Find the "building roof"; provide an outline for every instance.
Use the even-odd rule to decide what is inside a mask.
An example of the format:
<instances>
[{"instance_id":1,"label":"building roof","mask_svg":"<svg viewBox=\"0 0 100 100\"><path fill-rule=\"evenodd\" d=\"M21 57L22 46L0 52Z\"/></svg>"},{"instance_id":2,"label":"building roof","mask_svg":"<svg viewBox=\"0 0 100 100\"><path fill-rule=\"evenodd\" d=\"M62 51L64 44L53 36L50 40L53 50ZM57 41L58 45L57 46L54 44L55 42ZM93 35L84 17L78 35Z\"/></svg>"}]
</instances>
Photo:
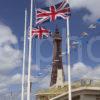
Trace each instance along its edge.
<instances>
[{"instance_id":1,"label":"building roof","mask_svg":"<svg viewBox=\"0 0 100 100\"><path fill-rule=\"evenodd\" d=\"M96 80L84 79L85 80L81 80L73 83L72 86L72 94L73 96L83 94L81 93L86 94L94 94L98 95L99 94L100 96L100 80ZM55 97L50 99L51 100L58 100L58 98L61 98L65 96L68 97L68 90L67 92L63 92L63 93Z\"/></svg>"},{"instance_id":2,"label":"building roof","mask_svg":"<svg viewBox=\"0 0 100 100\"><path fill-rule=\"evenodd\" d=\"M87 79L83 79L72 83L72 92L76 91L85 90L83 89L96 90L100 90L100 80L95 80ZM60 96L61 95L67 94L68 90L68 85L66 81L63 87L56 87L55 85L47 89L45 89L38 91L36 95L40 95L49 94L56 94Z\"/></svg>"},{"instance_id":3,"label":"building roof","mask_svg":"<svg viewBox=\"0 0 100 100\"><path fill-rule=\"evenodd\" d=\"M72 90L72 94L73 96L82 94L83 91L83 94L99 94L100 96L100 86L99 88L97 87L81 87L77 89L74 89ZM65 92L55 97L50 99L51 100L58 100L56 99L61 98L65 96L68 96L68 92Z\"/></svg>"}]
</instances>

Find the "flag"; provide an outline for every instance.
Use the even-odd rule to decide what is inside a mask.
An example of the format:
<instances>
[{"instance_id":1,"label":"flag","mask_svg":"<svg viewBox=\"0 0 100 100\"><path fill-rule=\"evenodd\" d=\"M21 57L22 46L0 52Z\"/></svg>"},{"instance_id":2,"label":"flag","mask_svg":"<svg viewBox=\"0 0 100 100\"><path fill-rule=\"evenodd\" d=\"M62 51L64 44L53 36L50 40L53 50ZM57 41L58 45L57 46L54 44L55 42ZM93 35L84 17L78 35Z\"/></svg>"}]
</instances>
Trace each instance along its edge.
<instances>
[{"instance_id":1,"label":"flag","mask_svg":"<svg viewBox=\"0 0 100 100\"><path fill-rule=\"evenodd\" d=\"M48 10L42 9L40 8L36 9L36 24L40 24L48 20L53 21L54 21L58 18L68 19L66 18L69 17L71 15L70 10L69 4L65 1L67 0L64 0L64 1L59 4L58 4L54 6L50 6Z\"/></svg>"},{"instance_id":2,"label":"flag","mask_svg":"<svg viewBox=\"0 0 100 100\"><path fill-rule=\"evenodd\" d=\"M39 28L33 28L32 31L32 37L35 37L36 39L36 37L40 39L43 38L48 37L50 32L50 31L42 27L37 27Z\"/></svg>"},{"instance_id":3,"label":"flag","mask_svg":"<svg viewBox=\"0 0 100 100\"><path fill-rule=\"evenodd\" d=\"M100 23L100 17L98 20L97 18L97 23Z\"/></svg>"},{"instance_id":4,"label":"flag","mask_svg":"<svg viewBox=\"0 0 100 100\"><path fill-rule=\"evenodd\" d=\"M88 28L91 29L96 29L96 24L91 24L91 26L90 24Z\"/></svg>"},{"instance_id":5,"label":"flag","mask_svg":"<svg viewBox=\"0 0 100 100\"><path fill-rule=\"evenodd\" d=\"M74 41L73 40L72 45L78 45L79 43L79 41Z\"/></svg>"},{"instance_id":6,"label":"flag","mask_svg":"<svg viewBox=\"0 0 100 100\"><path fill-rule=\"evenodd\" d=\"M80 34L84 37L87 37L88 35L88 33L84 32Z\"/></svg>"}]
</instances>

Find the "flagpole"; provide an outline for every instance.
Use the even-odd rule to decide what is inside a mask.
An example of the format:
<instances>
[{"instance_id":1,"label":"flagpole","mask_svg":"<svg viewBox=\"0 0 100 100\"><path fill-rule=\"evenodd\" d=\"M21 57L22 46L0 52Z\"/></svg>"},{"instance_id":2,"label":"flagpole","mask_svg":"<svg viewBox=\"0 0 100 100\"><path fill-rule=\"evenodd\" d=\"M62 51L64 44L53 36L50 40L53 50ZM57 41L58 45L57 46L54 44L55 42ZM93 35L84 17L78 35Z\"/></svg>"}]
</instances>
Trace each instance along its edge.
<instances>
[{"instance_id":1,"label":"flagpole","mask_svg":"<svg viewBox=\"0 0 100 100\"><path fill-rule=\"evenodd\" d=\"M26 49L25 51L26 47L26 31L27 19L27 10L25 8L25 19L24 32L24 45L23 49L24 47L23 52L23 62L22 75L22 89L21 100L24 100L24 87L25 75L25 57Z\"/></svg>"},{"instance_id":2,"label":"flagpole","mask_svg":"<svg viewBox=\"0 0 100 100\"><path fill-rule=\"evenodd\" d=\"M29 52L28 65L28 78L27 83L28 81L27 92L27 100L30 100L30 85L31 71L31 53L32 39L32 33L31 35L32 31L32 12L33 4L33 0L31 0L31 4L30 15L30 30L29 43Z\"/></svg>"},{"instance_id":3,"label":"flagpole","mask_svg":"<svg viewBox=\"0 0 100 100\"><path fill-rule=\"evenodd\" d=\"M68 51L67 49L68 57L68 100L72 100L71 87L71 69L70 56L70 32L69 21L69 17L67 17L67 45ZM69 0L67 0L67 3L69 3Z\"/></svg>"}]
</instances>

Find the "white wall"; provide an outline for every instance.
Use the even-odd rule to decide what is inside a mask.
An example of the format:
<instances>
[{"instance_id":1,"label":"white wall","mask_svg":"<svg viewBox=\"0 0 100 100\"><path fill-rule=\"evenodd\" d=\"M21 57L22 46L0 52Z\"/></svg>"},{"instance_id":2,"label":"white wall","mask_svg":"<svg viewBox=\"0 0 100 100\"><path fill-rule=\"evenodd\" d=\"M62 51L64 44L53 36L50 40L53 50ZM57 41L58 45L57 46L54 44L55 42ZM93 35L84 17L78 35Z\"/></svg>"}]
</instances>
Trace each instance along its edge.
<instances>
[{"instance_id":1,"label":"white wall","mask_svg":"<svg viewBox=\"0 0 100 100\"><path fill-rule=\"evenodd\" d=\"M96 100L96 96L90 95L81 95L80 98L80 100Z\"/></svg>"}]
</instances>

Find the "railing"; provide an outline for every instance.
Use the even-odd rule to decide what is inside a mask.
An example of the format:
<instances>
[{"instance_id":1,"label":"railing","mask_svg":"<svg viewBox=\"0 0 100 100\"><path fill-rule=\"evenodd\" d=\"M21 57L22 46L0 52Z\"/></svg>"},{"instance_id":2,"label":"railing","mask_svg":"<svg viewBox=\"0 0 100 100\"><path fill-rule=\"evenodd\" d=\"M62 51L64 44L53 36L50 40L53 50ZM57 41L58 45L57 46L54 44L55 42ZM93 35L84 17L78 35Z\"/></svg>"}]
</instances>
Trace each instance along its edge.
<instances>
[{"instance_id":1,"label":"railing","mask_svg":"<svg viewBox=\"0 0 100 100\"><path fill-rule=\"evenodd\" d=\"M72 89L77 89L83 87L99 87L100 89L100 80L96 79L80 79L82 80L72 82ZM68 85L66 84L65 86L61 88L59 86L58 88L54 87L49 89L43 89L37 92L40 93L47 93L56 94L54 93L58 94L68 91Z\"/></svg>"},{"instance_id":2,"label":"railing","mask_svg":"<svg viewBox=\"0 0 100 100\"><path fill-rule=\"evenodd\" d=\"M72 86L72 90L73 89L81 87L99 87L100 89L100 80L96 79L81 79L81 80L73 82Z\"/></svg>"}]
</instances>

